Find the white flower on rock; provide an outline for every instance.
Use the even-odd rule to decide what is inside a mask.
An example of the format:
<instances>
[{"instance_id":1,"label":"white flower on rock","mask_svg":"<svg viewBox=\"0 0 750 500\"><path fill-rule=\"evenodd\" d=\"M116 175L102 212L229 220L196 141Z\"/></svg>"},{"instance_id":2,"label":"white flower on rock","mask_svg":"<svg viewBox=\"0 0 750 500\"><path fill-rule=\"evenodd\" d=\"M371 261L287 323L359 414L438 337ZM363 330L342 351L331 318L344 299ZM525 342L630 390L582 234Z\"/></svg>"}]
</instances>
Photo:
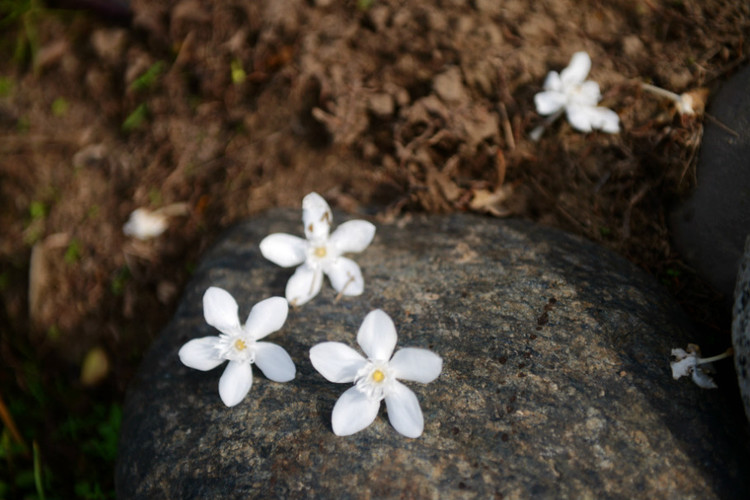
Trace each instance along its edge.
<instances>
[{"instance_id":1,"label":"white flower on rock","mask_svg":"<svg viewBox=\"0 0 750 500\"><path fill-rule=\"evenodd\" d=\"M687 350L679 348L672 348L671 353L675 360L670 362L673 378L676 380L684 376L691 376L694 383L702 388L707 389L717 388L716 384L701 365L706 365L711 362L726 358L732 355L733 351L731 348L721 354L708 358L700 358L700 348L694 344L688 344Z\"/></svg>"},{"instance_id":2,"label":"white flower on rock","mask_svg":"<svg viewBox=\"0 0 750 500\"><path fill-rule=\"evenodd\" d=\"M340 342L325 342L310 348L310 358L315 369L331 382L340 383L354 382L354 386L345 391L336 402L332 414L332 427L335 434L341 436L351 435L369 426L374 420L380 408L380 402L384 399L387 407L389 419L394 428L404 436L415 438L422 434L424 425L422 412L416 395L397 379L428 383L437 378L442 370L442 359L431 351L419 348L403 348L393 354L397 339L396 329L390 317L381 310L374 310L366 316L358 332L357 341L368 358L363 357L355 350Z\"/></svg>"},{"instance_id":3,"label":"white flower on rock","mask_svg":"<svg viewBox=\"0 0 750 500\"><path fill-rule=\"evenodd\" d=\"M206 371L213 369L225 361L229 362L219 381L219 394L225 405L230 407L239 404L250 390L253 380L251 365L256 364L266 377L277 382L286 382L294 379L296 371L295 366L288 353L281 347L276 344L259 340L282 327L288 314L288 303L283 297L271 297L256 304L251 310L244 326L240 324L237 301L226 290L211 286L205 293L203 299L204 315L207 323L221 332L220 336L209 336L192 340L183 345L179 351L179 356L182 363L191 368Z\"/></svg>"},{"instance_id":4,"label":"white flower on rock","mask_svg":"<svg viewBox=\"0 0 750 500\"><path fill-rule=\"evenodd\" d=\"M328 204L321 196L314 192L305 196L302 203L304 228L306 239L283 233L274 233L263 239L260 244L261 253L267 259L283 267L299 266L287 283L285 295L291 305L302 305L317 295L322 287L323 275L327 275L334 289L341 294L353 296L362 294L364 287L364 279L357 263L341 254L361 252L369 245L375 235L375 225L363 220L353 220L343 223L331 234L332 213Z\"/></svg>"},{"instance_id":5,"label":"white flower on rock","mask_svg":"<svg viewBox=\"0 0 750 500\"><path fill-rule=\"evenodd\" d=\"M544 83L544 91L535 95L534 99L538 113L545 116L552 115L553 119L564 111L571 126L582 132L588 132L597 129L610 133L619 133L619 116L613 111L607 108L596 106L601 98L599 86L596 82L586 79L591 67L591 60L587 52L577 52L572 56L569 66L560 73L551 70Z\"/></svg>"}]
</instances>

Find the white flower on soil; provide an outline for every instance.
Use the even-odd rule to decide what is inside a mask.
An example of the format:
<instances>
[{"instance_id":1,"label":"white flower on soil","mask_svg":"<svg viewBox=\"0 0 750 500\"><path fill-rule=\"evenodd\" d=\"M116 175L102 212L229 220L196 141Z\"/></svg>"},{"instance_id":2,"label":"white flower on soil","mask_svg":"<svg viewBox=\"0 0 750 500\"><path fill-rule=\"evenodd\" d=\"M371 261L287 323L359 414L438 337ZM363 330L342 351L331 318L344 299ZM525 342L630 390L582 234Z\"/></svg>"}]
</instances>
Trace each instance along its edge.
<instances>
[{"instance_id":1,"label":"white flower on soil","mask_svg":"<svg viewBox=\"0 0 750 500\"><path fill-rule=\"evenodd\" d=\"M306 239L284 233L274 233L263 239L260 244L261 253L267 259L283 267L299 266L287 283L285 295L291 305L302 305L317 295L321 289L324 274L328 276L334 289L341 294L355 296L362 294L364 287L364 280L359 266L352 260L341 255L345 253L354 253L363 251L371 242L375 233L375 225L363 220L351 220L340 225L334 232L330 233L332 218L331 209L325 200L316 193L309 193L303 200L303 220Z\"/></svg>"},{"instance_id":2,"label":"white flower on soil","mask_svg":"<svg viewBox=\"0 0 750 500\"><path fill-rule=\"evenodd\" d=\"M619 133L619 117L614 111L597 105L601 98L601 94L598 83L586 79L591 67L591 60L587 52L577 52L572 56L569 66L559 73L552 71L548 74L544 84L544 91L536 94L534 98L537 112L544 116L552 115L550 121L554 120L564 111L571 126L580 132L589 132L595 129L610 133ZM531 133L537 139L543 129L538 129Z\"/></svg>"},{"instance_id":3,"label":"white flower on soil","mask_svg":"<svg viewBox=\"0 0 750 500\"><path fill-rule=\"evenodd\" d=\"M241 402L252 386L253 378L251 364L256 364L266 377L277 382L286 382L294 379L296 371L295 366L288 353L281 347L276 344L259 340L282 327L288 315L288 303L283 297L271 297L260 302L253 307L244 325L240 324L237 301L226 290L211 286L205 293L203 299L204 315L207 323L221 332L220 336L209 336L192 340L183 345L179 351L179 357L182 363L191 368L206 371L213 369L225 361L229 362L219 381L219 395L226 406L234 406Z\"/></svg>"},{"instance_id":4,"label":"white flower on soil","mask_svg":"<svg viewBox=\"0 0 750 500\"><path fill-rule=\"evenodd\" d=\"M415 438L422 434L424 425L422 412L416 395L398 379L427 383L437 378L442 370L442 359L431 351L419 348L403 348L393 354L397 339L396 329L390 317L381 310L374 310L366 316L358 332L357 341L368 358L363 357L355 350L340 342L325 342L310 348L310 358L313 365L327 380L337 383L354 383L353 387L344 392L337 401L332 411L332 427L335 434L341 436L351 435L369 426L374 420L379 410L381 401L385 400L390 422L397 431L405 436Z\"/></svg>"}]
</instances>

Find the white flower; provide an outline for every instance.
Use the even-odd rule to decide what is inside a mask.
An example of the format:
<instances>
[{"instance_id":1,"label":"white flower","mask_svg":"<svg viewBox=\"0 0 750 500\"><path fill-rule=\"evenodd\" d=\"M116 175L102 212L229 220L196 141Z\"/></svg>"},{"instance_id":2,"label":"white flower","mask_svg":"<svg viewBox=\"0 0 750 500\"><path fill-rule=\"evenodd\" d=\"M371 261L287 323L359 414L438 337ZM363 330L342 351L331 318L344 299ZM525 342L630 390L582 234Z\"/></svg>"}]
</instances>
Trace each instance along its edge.
<instances>
[{"instance_id":1,"label":"white flower","mask_svg":"<svg viewBox=\"0 0 750 500\"><path fill-rule=\"evenodd\" d=\"M125 235L134 237L141 240L147 240L161 235L168 228L168 220L165 215L147 210L143 208L138 208L131 213L128 220L123 227L123 231Z\"/></svg>"},{"instance_id":2,"label":"white flower","mask_svg":"<svg viewBox=\"0 0 750 500\"><path fill-rule=\"evenodd\" d=\"M442 368L442 359L431 351L419 348L402 348L391 357L397 341L397 332L389 316L381 310L374 310L366 316L358 332L357 341L368 358L366 359L353 349L340 342L325 342L310 348L310 358L313 365L328 381L339 383L353 382L354 386L343 393L337 401L332 412L332 426L335 434L341 436L351 435L369 426L374 420L380 407L380 402L385 399L390 422L398 432L405 436L415 438L421 435L424 425L422 412L416 395L397 379L428 383L437 378Z\"/></svg>"},{"instance_id":3,"label":"white flower","mask_svg":"<svg viewBox=\"0 0 750 500\"><path fill-rule=\"evenodd\" d=\"M676 380L683 376L691 375L694 382L702 388L706 389L717 388L717 385L700 365L707 364L731 356L733 352L731 348L721 354L708 358L700 358L700 348L694 344L688 344L687 351L680 348L673 348L670 353L675 357L676 361L670 361L673 378Z\"/></svg>"},{"instance_id":4,"label":"white flower","mask_svg":"<svg viewBox=\"0 0 750 500\"><path fill-rule=\"evenodd\" d=\"M219 394L225 405L230 407L238 404L247 394L252 386L253 378L251 366L254 362L268 379L278 382L287 382L295 377L295 365L286 351L281 347L275 344L259 340L282 327L288 314L288 305L286 299L279 297L271 297L256 304L251 310L244 326L240 325L237 302L226 290L211 286L205 293L203 299L204 315L207 323L222 332L220 336L209 336L189 341L180 348L179 355L181 362L189 367L204 371L211 370L225 361L229 362L219 381Z\"/></svg>"},{"instance_id":5,"label":"white flower","mask_svg":"<svg viewBox=\"0 0 750 500\"><path fill-rule=\"evenodd\" d=\"M321 196L314 192L305 196L302 203L304 228L306 239L283 233L274 233L263 239L260 244L260 249L263 256L274 263L283 267L299 266L287 283L285 295L291 305L301 305L309 301L319 293L323 280L323 274L327 275L334 289L341 294L354 296L362 294L364 287L364 281L359 266L352 260L341 255L348 252L361 252L369 245L375 235L375 225L363 220L354 220L343 223L329 236L333 216L330 207Z\"/></svg>"},{"instance_id":6,"label":"white flower","mask_svg":"<svg viewBox=\"0 0 750 500\"><path fill-rule=\"evenodd\" d=\"M538 113L542 115L559 115L564 109L568 120L573 127L582 132L589 132L593 129L599 129L609 133L619 133L619 117L615 112L607 108L596 106L601 98L599 86L596 82L586 79L591 67L591 60L586 52L577 52L572 56L569 66L559 74L554 70L549 73L544 84L544 91L535 95L534 99Z\"/></svg>"}]
</instances>

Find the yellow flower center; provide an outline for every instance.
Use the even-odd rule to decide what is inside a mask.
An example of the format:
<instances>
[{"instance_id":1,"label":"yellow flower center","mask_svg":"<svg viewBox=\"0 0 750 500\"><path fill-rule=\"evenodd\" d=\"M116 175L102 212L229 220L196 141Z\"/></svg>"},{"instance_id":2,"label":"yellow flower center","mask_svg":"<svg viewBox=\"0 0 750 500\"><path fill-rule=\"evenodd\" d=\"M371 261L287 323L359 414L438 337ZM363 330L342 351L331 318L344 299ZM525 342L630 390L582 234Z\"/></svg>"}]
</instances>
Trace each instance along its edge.
<instances>
[{"instance_id":1,"label":"yellow flower center","mask_svg":"<svg viewBox=\"0 0 750 500\"><path fill-rule=\"evenodd\" d=\"M240 339L237 339L234 344L234 346L238 351L242 351L246 349L247 345L244 340Z\"/></svg>"},{"instance_id":2,"label":"yellow flower center","mask_svg":"<svg viewBox=\"0 0 750 500\"><path fill-rule=\"evenodd\" d=\"M384 373L380 370L375 370L372 374L372 378L375 382L379 382L378 383L383 381L385 377Z\"/></svg>"},{"instance_id":3,"label":"yellow flower center","mask_svg":"<svg viewBox=\"0 0 750 500\"><path fill-rule=\"evenodd\" d=\"M317 258L322 258L326 257L327 253L326 247L322 246L324 247L319 247L315 248L314 253Z\"/></svg>"}]
</instances>

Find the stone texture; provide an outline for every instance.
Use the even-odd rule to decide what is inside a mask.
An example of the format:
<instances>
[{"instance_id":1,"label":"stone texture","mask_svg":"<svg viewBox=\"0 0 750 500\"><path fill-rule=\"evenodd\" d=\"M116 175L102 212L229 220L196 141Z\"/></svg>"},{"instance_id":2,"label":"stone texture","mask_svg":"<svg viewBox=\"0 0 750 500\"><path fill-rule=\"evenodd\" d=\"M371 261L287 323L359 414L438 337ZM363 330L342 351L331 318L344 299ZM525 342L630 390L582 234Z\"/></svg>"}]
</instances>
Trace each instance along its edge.
<instances>
[{"instance_id":1,"label":"stone texture","mask_svg":"<svg viewBox=\"0 0 750 500\"><path fill-rule=\"evenodd\" d=\"M740 390L746 415L750 420L750 237L747 237L744 254L740 264L734 296L735 300L733 312L732 337L735 365Z\"/></svg>"},{"instance_id":2,"label":"stone texture","mask_svg":"<svg viewBox=\"0 0 750 500\"><path fill-rule=\"evenodd\" d=\"M235 408L223 407L216 388L223 368L203 373L180 365L176 351L189 339L216 333L202 320L201 296L209 285L224 287L237 297L243 319L254 303L282 292L291 272L262 259L257 244L271 232L301 233L300 211L278 210L237 226L203 259L173 319L153 345L131 387L125 407L116 479L118 498L581 498L740 498L749 490L747 425L735 398L734 411L725 392L701 390L688 380L672 380L669 364L669 350L695 339L674 303L651 278L615 254L564 233L524 223L465 215L418 217L380 226L371 247L357 256L367 283L363 296L335 301L335 292L326 283L321 294L303 307L291 310L284 328L267 339L286 347L299 368L296 380L286 384L272 383L255 370L255 383L248 397ZM350 437L335 437L329 423L334 402L349 385L329 383L310 366L308 348L326 339L355 344L356 332L367 312L380 307L395 320L401 346L427 347L444 357L443 374L429 385L410 384L421 402L426 428L420 439L405 439L390 426L383 407L372 426Z\"/></svg>"},{"instance_id":3,"label":"stone texture","mask_svg":"<svg viewBox=\"0 0 750 500\"><path fill-rule=\"evenodd\" d=\"M723 123L725 128L710 120L706 120L697 170L698 184L690 198L673 213L671 222L675 235L675 242L679 250L714 287L725 295L729 305L732 301L736 275L746 236L750 233L750 91L750 65L741 70L726 82L712 99L707 112ZM730 128L737 136L727 131L726 127Z\"/></svg>"}]
</instances>

